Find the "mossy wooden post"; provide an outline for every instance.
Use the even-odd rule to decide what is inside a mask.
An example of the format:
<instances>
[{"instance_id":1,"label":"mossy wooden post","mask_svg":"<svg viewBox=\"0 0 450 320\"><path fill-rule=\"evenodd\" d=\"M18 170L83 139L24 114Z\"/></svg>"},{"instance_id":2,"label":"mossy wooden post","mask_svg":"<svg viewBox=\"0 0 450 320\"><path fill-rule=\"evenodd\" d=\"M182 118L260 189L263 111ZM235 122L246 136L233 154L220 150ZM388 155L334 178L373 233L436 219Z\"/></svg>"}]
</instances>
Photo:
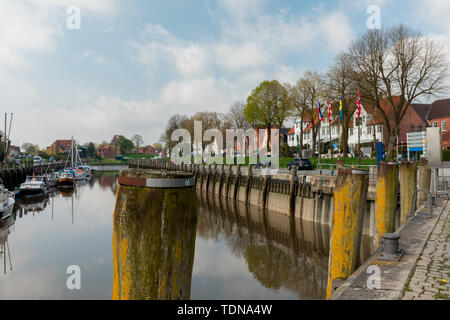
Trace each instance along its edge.
<instances>
[{"instance_id":1,"label":"mossy wooden post","mask_svg":"<svg viewBox=\"0 0 450 320\"><path fill-rule=\"evenodd\" d=\"M295 185L296 187L297 166L295 166L291 168L290 184L289 195L289 213L290 217L294 217L295 213L295 206L296 190Z\"/></svg>"},{"instance_id":2,"label":"mossy wooden post","mask_svg":"<svg viewBox=\"0 0 450 320\"><path fill-rule=\"evenodd\" d=\"M211 178L211 165L209 165L207 166L206 179L206 190L204 191L208 192L209 190L209 186Z\"/></svg>"},{"instance_id":3,"label":"mossy wooden post","mask_svg":"<svg viewBox=\"0 0 450 320\"><path fill-rule=\"evenodd\" d=\"M367 170L345 169L339 169L334 188L334 211L331 230L328 276L327 298L331 297L333 292L338 286L340 281L344 281L353 273L357 266L359 255L360 241L363 227L364 211L367 195L369 178Z\"/></svg>"},{"instance_id":4,"label":"mossy wooden post","mask_svg":"<svg viewBox=\"0 0 450 320\"><path fill-rule=\"evenodd\" d=\"M196 234L197 210L197 202L191 174L186 174L179 172L170 172L158 170L140 170L133 169L120 172L113 221L113 265L114 265L112 298L124 300L159 299L167 300L184 299L190 299L190 293ZM165 189L164 184L171 186ZM160 185L160 187L147 187L150 186Z\"/></svg>"},{"instance_id":5,"label":"mossy wooden post","mask_svg":"<svg viewBox=\"0 0 450 320\"><path fill-rule=\"evenodd\" d=\"M375 208L375 232L373 240L374 247L375 249L379 247L381 237L386 233L392 233L395 229L395 221L397 209L398 176L399 174L398 164L395 162L380 162L379 164L377 176L377 190Z\"/></svg>"},{"instance_id":6,"label":"mossy wooden post","mask_svg":"<svg viewBox=\"0 0 450 320\"><path fill-rule=\"evenodd\" d=\"M237 167L236 175L235 179L235 183L233 193L233 199L237 199L238 195L239 186L241 177L241 164L238 164Z\"/></svg>"},{"instance_id":7,"label":"mossy wooden post","mask_svg":"<svg viewBox=\"0 0 450 320\"><path fill-rule=\"evenodd\" d=\"M249 164L248 169L247 179L245 185L245 197L244 201L247 205L249 201L250 188L250 184L253 174L252 176L253 169L253 165L251 164Z\"/></svg>"},{"instance_id":8,"label":"mossy wooden post","mask_svg":"<svg viewBox=\"0 0 450 320\"><path fill-rule=\"evenodd\" d=\"M225 172L224 173L225 168L224 164L221 164L221 167L219 179L219 188L218 195L221 196L223 195L223 188Z\"/></svg>"},{"instance_id":9,"label":"mossy wooden post","mask_svg":"<svg viewBox=\"0 0 450 320\"><path fill-rule=\"evenodd\" d=\"M415 203L413 208L411 208L414 193L417 189L417 167L415 162L402 162L400 165L400 172L399 176L400 184L400 206L401 210L400 219L400 225L403 225L413 209L415 212Z\"/></svg>"},{"instance_id":10,"label":"mossy wooden post","mask_svg":"<svg viewBox=\"0 0 450 320\"><path fill-rule=\"evenodd\" d=\"M431 176L431 170L428 165L428 160L425 158L421 158L420 161L420 165L418 171L419 171L418 176L418 189L421 189L430 190ZM420 206L422 201L425 201L427 198L427 194L424 192L418 192L417 197L417 206Z\"/></svg>"},{"instance_id":11,"label":"mossy wooden post","mask_svg":"<svg viewBox=\"0 0 450 320\"><path fill-rule=\"evenodd\" d=\"M232 165L230 165L232 164L228 165L228 172L226 178L226 184L225 197L227 197L228 199L229 193L229 189L230 183L232 176Z\"/></svg>"},{"instance_id":12,"label":"mossy wooden post","mask_svg":"<svg viewBox=\"0 0 450 320\"><path fill-rule=\"evenodd\" d=\"M212 178L213 185L212 187L212 191L211 191L214 196L215 192L216 186L217 168L217 164L214 164Z\"/></svg>"},{"instance_id":13,"label":"mossy wooden post","mask_svg":"<svg viewBox=\"0 0 450 320\"><path fill-rule=\"evenodd\" d=\"M266 208L267 200L268 189L270 181L270 177L268 173L265 173L263 177L262 196L261 202L261 206L264 210Z\"/></svg>"}]
</instances>

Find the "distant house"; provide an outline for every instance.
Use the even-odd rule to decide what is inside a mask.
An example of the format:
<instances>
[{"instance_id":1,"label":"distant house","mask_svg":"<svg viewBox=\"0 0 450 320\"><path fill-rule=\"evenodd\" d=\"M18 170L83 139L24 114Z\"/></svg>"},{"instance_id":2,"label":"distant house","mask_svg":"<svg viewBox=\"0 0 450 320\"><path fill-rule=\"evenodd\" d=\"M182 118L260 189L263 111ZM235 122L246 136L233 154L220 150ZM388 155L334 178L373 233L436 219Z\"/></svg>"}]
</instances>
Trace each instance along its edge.
<instances>
[{"instance_id":1,"label":"distant house","mask_svg":"<svg viewBox=\"0 0 450 320\"><path fill-rule=\"evenodd\" d=\"M151 145L147 145L149 146L143 147L138 148L138 153L140 154L153 155L157 154L156 153L155 147L154 149Z\"/></svg>"},{"instance_id":2,"label":"distant house","mask_svg":"<svg viewBox=\"0 0 450 320\"><path fill-rule=\"evenodd\" d=\"M57 140L47 148L46 153L51 156L55 156L61 154L67 154L70 152L72 144L72 140Z\"/></svg>"},{"instance_id":3,"label":"distant house","mask_svg":"<svg viewBox=\"0 0 450 320\"><path fill-rule=\"evenodd\" d=\"M110 159L114 159L117 154L117 153L114 146L110 144L111 145L106 145L100 148L97 153L99 157L103 159L106 158Z\"/></svg>"}]
</instances>

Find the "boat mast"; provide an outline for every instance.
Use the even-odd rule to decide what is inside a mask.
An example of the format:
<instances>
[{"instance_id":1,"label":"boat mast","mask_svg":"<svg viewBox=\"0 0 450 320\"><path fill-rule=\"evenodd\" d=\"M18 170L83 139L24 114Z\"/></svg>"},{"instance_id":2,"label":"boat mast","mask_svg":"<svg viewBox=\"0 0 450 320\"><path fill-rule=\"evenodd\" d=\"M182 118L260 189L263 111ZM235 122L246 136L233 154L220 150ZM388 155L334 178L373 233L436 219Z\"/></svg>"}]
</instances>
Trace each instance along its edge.
<instances>
[{"instance_id":1,"label":"boat mast","mask_svg":"<svg viewBox=\"0 0 450 320\"><path fill-rule=\"evenodd\" d=\"M73 152L74 144L73 136L72 136L71 151L71 165L73 169L74 167L74 162L73 164L74 158L73 156L74 156Z\"/></svg>"}]
</instances>

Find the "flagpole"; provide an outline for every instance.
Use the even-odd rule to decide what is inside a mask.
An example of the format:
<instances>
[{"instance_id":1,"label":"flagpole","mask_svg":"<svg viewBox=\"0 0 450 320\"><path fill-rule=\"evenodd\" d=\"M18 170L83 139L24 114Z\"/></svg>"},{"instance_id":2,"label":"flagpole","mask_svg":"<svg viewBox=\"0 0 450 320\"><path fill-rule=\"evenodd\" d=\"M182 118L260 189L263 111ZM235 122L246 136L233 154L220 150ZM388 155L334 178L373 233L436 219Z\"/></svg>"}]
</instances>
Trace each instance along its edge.
<instances>
[{"instance_id":1,"label":"flagpole","mask_svg":"<svg viewBox=\"0 0 450 320\"><path fill-rule=\"evenodd\" d=\"M318 137L318 164L319 168L320 172L319 170L320 175L322 175L321 160L321 155L320 142L321 138L320 137L321 125L321 121L319 118Z\"/></svg>"},{"instance_id":2,"label":"flagpole","mask_svg":"<svg viewBox=\"0 0 450 320\"><path fill-rule=\"evenodd\" d=\"M359 117L358 119L358 165L360 165L361 150L360 143L360 137L361 121Z\"/></svg>"},{"instance_id":3,"label":"flagpole","mask_svg":"<svg viewBox=\"0 0 450 320\"><path fill-rule=\"evenodd\" d=\"M332 146L331 141L332 143L331 136L331 122L329 122L329 135L330 141L329 146L330 144L330 161L331 165L330 167L333 172L333 166L332 168L333 162L333 153Z\"/></svg>"}]
</instances>

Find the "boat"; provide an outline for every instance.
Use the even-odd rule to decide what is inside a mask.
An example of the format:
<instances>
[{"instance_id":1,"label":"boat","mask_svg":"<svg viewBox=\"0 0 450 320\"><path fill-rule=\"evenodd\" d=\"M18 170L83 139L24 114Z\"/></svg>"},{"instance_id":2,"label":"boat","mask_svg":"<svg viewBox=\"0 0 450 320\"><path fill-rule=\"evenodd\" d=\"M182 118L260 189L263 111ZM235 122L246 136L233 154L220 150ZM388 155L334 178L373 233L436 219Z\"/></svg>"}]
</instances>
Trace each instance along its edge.
<instances>
[{"instance_id":1,"label":"boat","mask_svg":"<svg viewBox=\"0 0 450 320\"><path fill-rule=\"evenodd\" d=\"M76 179L75 178L75 174L73 170L71 169L64 169L63 171L59 172L58 177L58 187L67 188L73 188L75 184Z\"/></svg>"},{"instance_id":2,"label":"boat","mask_svg":"<svg viewBox=\"0 0 450 320\"><path fill-rule=\"evenodd\" d=\"M59 178L57 173L53 171L52 172L45 174L46 180L47 178L48 187L53 187L57 186Z\"/></svg>"},{"instance_id":3,"label":"boat","mask_svg":"<svg viewBox=\"0 0 450 320\"><path fill-rule=\"evenodd\" d=\"M82 165L81 168L83 171L86 177L86 178L90 178L92 174L91 167L86 165Z\"/></svg>"},{"instance_id":4,"label":"boat","mask_svg":"<svg viewBox=\"0 0 450 320\"><path fill-rule=\"evenodd\" d=\"M5 189L3 184L1 180L0 181L0 220L2 220L6 219L11 216L15 202L15 194L12 192Z\"/></svg>"},{"instance_id":5,"label":"boat","mask_svg":"<svg viewBox=\"0 0 450 320\"><path fill-rule=\"evenodd\" d=\"M59 173L58 187L74 187L77 181L84 181L87 177L84 167L85 167L82 162L76 149L76 145L74 140L72 136L72 142L71 147L66 164L64 170ZM67 164L70 156L70 166ZM79 162L82 166L77 166Z\"/></svg>"},{"instance_id":6,"label":"boat","mask_svg":"<svg viewBox=\"0 0 450 320\"><path fill-rule=\"evenodd\" d=\"M76 181L85 180L86 178L86 176L82 168L77 167L75 168L74 169L75 177Z\"/></svg>"},{"instance_id":7,"label":"boat","mask_svg":"<svg viewBox=\"0 0 450 320\"><path fill-rule=\"evenodd\" d=\"M26 181L20 185L19 192L20 196L40 196L46 194L47 191L49 186L48 185L47 180L45 176L27 176Z\"/></svg>"}]
</instances>

